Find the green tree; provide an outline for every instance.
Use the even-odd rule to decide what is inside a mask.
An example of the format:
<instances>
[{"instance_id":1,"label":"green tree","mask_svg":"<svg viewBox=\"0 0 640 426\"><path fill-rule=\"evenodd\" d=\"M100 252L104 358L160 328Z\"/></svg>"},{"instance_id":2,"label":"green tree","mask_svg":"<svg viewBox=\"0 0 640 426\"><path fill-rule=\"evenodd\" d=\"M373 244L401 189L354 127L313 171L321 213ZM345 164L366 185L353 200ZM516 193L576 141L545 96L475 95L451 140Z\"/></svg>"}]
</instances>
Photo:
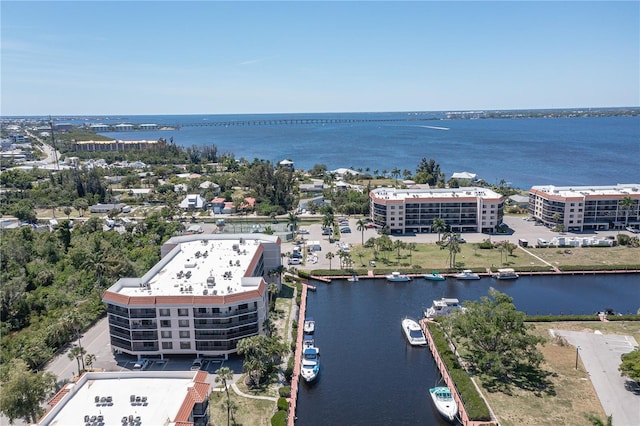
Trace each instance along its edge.
<instances>
[{"instance_id":1,"label":"green tree","mask_svg":"<svg viewBox=\"0 0 640 426\"><path fill-rule=\"evenodd\" d=\"M52 373L46 372L35 372L31 371L25 362L19 358L14 358L4 367L1 375L2 381L0 396L0 410L9 420L11 425L15 419L21 419L28 423L36 423L44 411L42 405L52 393L55 387L56 378Z\"/></svg>"},{"instance_id":2,"label":"green tree","mask_svg":"<svg viewBox=\"0 0 640 426\"><path fill-rule=\"evenodd\" d=\"M459 233L454 233L448 232L443 235L442 240L437 243L442 250L447 249L449 252L449 267L453 269L456 265L456 256L461 250L459 241L460 235Z\"/></svg>"},{"instance_id":3,"label":"green tree","mask_svg":"<svg viewBox=\"0 0 640 426\"><path fill-rule=\"evenodd\" d=\"M332 269L332 260L335 256L334 253L330 252L329 252L327 254L326 252L325 258L329 260L329 265L331 271Z\"/></svg>"},{"instance_id":4,"label":"green tree","mask_svg":"<svg viewBox=\"0 0 640 426\"><path fill-rule=\"evenodd\" d=\"M432 229L433 231L438 233L438 242L442 241L441 240L441 233L447 230L447 225L445 221L441 218L438 217L433 219L432 225Z\"/></svg>"},{"instance_id":5,"label":"green tree","mask_svg":"<svg viewBox=\"0 0 640 426\"><path fill-rule=\"evenodd\" d=\"M405 247L405 246L404 242L400 240L397 240L393 242L393 246L397 251L397 257L398 263L401 256L400 250Z\"/></svg>"},{"instance_id":6,"label":"green tree","mask_svg":"<svg viewBox=\"0 0 640 426\"><path fill-rule=\"evenodd\" d=\"M544 338L529 334L529 327L525 323L526 314L516 310L511 297L494 289L489 289L489 296L483 296L479 301L465 302L465 312L448 318L446 322L452 336L465 336L457 342L464 348L463 357L469 364L472 371L486 376L489 382L506 384L519 382L534 369L538 368L543 358L536 345L543 343Z\"/></svg>"},{"instance_id":7,"label":"green tree","mask_svg":"<svg viewBox=\"0 0 640 426\"><path fill-rule=\"evenodd\" d=\"M76 359L78 370L78 376L85 369L84 362L84 355L86 354L86 350L80 346L74 345L70 350L67 355L70 360ZM82 369L81 366L81 361L82 363Z\"/></svg>"},{"instance_id":8,"label":"green tree","mask_svg":"<svg viewBox=\"0 0 640 426\"><path fill-rule=\"evenodd\" d=\"M435 162L435 160L431 159L427 162L426 158L422 158L416 170L416 174L414 176L414 182L421 184L428 184L434 187L444 187L444 173L441 172L439 164Z\"/></svg>"},{"instance_id":9,"label":"green tree","mask_svg":"<svg viewBox=\"0 0 640 426\"><path fill-rule=\"evenodd\" d=\"M627 196L620 200L619 205L620 209L624 211L625 215L625 227L628 226L628 220L630 211L632 210L636 203L632 198Z\"/></svg>"},{"instance_id":10,"label":"green tree","mask_svg":"<svg viewBox=\"0 0 640 426\"><path fill-rule=\"evenodd\" d=\"M364 245L364 232L366 229L366 223L363 219L359 219L356 223L357 230L361 232L361 244Z\"/></svg>"},{"instance_id":11,"label":"green tree","mask_svg":"<svg viewBox=\"0 0 640 426\"><path fill-rule=\"evenodd\" d=\"M84 361L87 367L91 369L93 365L96 360L96 356L94 354L88 353L90 354L87 354Z\"/></svg>"},{"instance_id":12,"label":"green tree","mask_svg":"<svg viewBox=\"0 0 640 426\"><path fill-rule=\"evenodd\" d=\"M230 398L228 382L233 380L233 372L230 368L226 367L221 367L215 371L216 376L214 381L217 383L222 383L226 393L227 401L227 425L230 426L231 414L231 402Z\"/></svg>"},{"instance_id":13,"label":"green tree","mask_svg":"<svg viewBox=\"0 0 640 426\"><path fill-rule=\"evenodd\" d=\"M297 225L299 221L299 216L292 212L290 212L287 218L287 222L290 227L291 231L295 232L297 229Z\"/></svg>"},{"instance_id":14,"label":"green tree","mask_svg":"<svg viewBox=\"0 0 640 426\"><path fill-rule=\"evenodd\" d=\"M609 415L606 420L606 422L603 421L599 418L591 414L590 414L586 416L588 421L589 421L592 426L611 426L613 425L612 420L612 415Z\"/></svg>"},{"instance_id":15,"label":"green tree","mask_svg":"<svg viewBox=\"0 0 640 426\"><path fill-rule=\"evenodd\" d=\"M622 362L619 367L619 370L623 376L629 377L632 381L640 382L640 349L635 349L634 351L624 354L621 357Z\"/></svg>"}]
</instances>

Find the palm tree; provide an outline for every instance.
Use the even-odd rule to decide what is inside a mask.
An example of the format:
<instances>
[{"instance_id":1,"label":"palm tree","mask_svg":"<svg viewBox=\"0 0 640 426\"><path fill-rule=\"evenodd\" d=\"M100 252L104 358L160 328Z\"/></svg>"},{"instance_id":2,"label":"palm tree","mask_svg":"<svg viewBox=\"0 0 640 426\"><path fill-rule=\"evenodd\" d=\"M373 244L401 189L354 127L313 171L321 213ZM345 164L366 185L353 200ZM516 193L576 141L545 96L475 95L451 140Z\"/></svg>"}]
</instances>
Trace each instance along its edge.
<instances>
[{"instance_id":1,"label":"palm tree","mask_svg":"<svg viewBox=\"0 0 640 426\"><path fill-rule=\"evenodd\" d=\"M299 216L292 212L290 212L287 219L287 222L290 226L292 231L295 232L297 229L297 224L299 220Z\"/></svg>"},{"instance_id":2,"label":"palm tree","mask_svg":"<svg viewBox=\"0 0 640 426\"><path fill-rule=\"evenodd\" d=\"M78 370L78 375L80 375L82 370L84 370L84 360L83 358L86 352L82 347L74 345L67 355L70 360L76 359ZM82 367L81 369L80 363L82 360Z\"/></svg>"},{"instance_id":3,"label":"palm tree","mask_svg":"<svg viewBox=\"0 0 640 426\"><path fill-rule=\"evenodd\" d=\"M85 363L87 367L92 368L93 365L96 359L96 356L93 354L87 354L85 358Z\"/></svg>"},{"instance_id":4,"label":"palm tree","mask_svg":"<svg viewBox=\"0 0 640 426\"><path fill-rule=\"evenodd\" d=\"M446 231L447 227L446 223L442 218L438 217L434 219L432 223L432 230L436 232L438 232L438 242L442 241L441 240L441 233L445 231Z\"/></svg>"},{"instance_id":5,"label":"palm tree","mask_svg":"<svg viewBox=\"0 0 640 426\"><path fill-rule=\"evenodd\" d=\"M461 250L459 243L459 239L460 235L457 233L452 233L446 232L442 240L438 242L441 249L448 249L449 253L449 267L454 268L456 264L456 254L460 252Z\"/></svg>"},{"instance_id":6,"label":"palm tree","mask_svg":"<svg viewBox=\"0 0 640 426\"><path fill-rule=\"evenodd\" d=\"M413 242L409 243L406 246L409 251L410 259L410 263L412 263L412 252L416 250L417 246L417 244Z\"/></svg>"},{"instance_id":7,"label":"palm tree","mask_svg":"<svg viewBox=\"0 0 640 426\"><path fill-rule=\"evenodd\" d=\"M630 210L634 207L635 203L635 202L632 198L627 196L622 199L619 203L619 205L620 209L624 210L625 214L625 227L629 226L628 225L628 219Z\"/></svg>"},{"instance_id":8,"label":"palm tree","mask_svg":"<svg viewBox=\"0 0 640 426\"><path fill-rule=\"evenodd\" d=\"M399 168L395 167L391 172L392 176L394 176L395 180L395 184L396 188L398 185L398 181L397 183L398 177L399 177L401 172Z\"/></svg>"},{"instance_id":9,"label":"palm tree","mask_svg":"<svg viewBox=\"0 0 640 426\"><path fill-rule=\"evenodd\" d=\"M325 256L325 258L329 260L330 271L331 269L332 271L332 260L335 256L332 252L328 252Z\"/></svg>"},{"instance_id":10,"label":"palm tree","mask_svg":"<svg viewBox=\"0 0 640 426\"><path fill-rule=\"evenodd\" d=\"M356 223L357 230L361 232L361 244L364 245L364 232L366 229L366 223L363 219L359 219Z\"/></svg>"},{"instance_id":11,"label":"palm tree","mask_svg":"<svg viewBox=\"0 0 640 426\"><path fill-rule=\"evenodd\" d=\"M221 367L215 371L216 376L215 378L215 382L218 383L222 382L222 384L225 389L226 394L227 398L227 425L230 426L230 415L231 407L229 391L228 386L228 381L233 380L233 372L230 368L226 367Z\"/></svg>"},{"instance_id":12,"label":"palm tree","mask_svg":"<svg viewBox=\"0 0 640 426\"><path fill-rule=\"evenodd\" d=\"M403 247L404 249L404 242L400 240L396 240L393 244L393 246L396 250L397 248L397 258L399 264L400 255L400 251Z\"/></svg>"}]
</instances>

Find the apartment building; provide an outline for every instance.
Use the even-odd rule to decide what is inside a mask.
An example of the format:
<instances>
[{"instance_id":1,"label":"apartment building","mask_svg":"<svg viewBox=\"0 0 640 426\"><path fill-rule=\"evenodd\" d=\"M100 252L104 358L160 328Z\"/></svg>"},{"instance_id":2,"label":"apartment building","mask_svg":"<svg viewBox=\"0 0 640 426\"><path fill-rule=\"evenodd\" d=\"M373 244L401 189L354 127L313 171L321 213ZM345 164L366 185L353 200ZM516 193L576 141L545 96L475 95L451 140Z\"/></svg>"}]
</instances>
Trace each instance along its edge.
<instances>
[{"instance_id":1,"label":"apartment building","mask_svg":"<svg viewBox=\"0 0 640 426\"><path fill-rule=\"evenodd\" d=\"M173 237L164 244L161 250L162 259L141 278L121 278L103 294L103 300L107 305L111 345L115 351L139 356L161 356L176 354L194 354L204 356L226 356L236 352L237 342L243 338L263 333L263 324L268 312L268 287L266 279L281 265L280 237L260 234L199 234Z\"/></svg>"},{"instance_id":2,"label":"apartment building","mask_svg":"<svg viewBox=\"0 0 640 426\"><path fill-rule=\"evenodd\" d=\"M638 228L640 221L639 205L640 201L640 184L619 184L608 186L555 186L551 185L541 186L533 186L529 192L529 212L532 217L547 226L554 226L561 225L568 231L598 230L621 229L627 226ZM633 205L627 206L623 203L623 199L631 199Z\"/></svg>"},{"instance_id":3,"label":"apartment building","mask_svg":"<svg viewBox=\"0 0 640 426\"><path fill-rule=\"evenodd\" d=\"M65 384L49 402L50 408L34 426L75 425L93 426L116 425L126 426L157 425L204 426L209 425L208 398L211 392L208 375L205 371L145 371L143 372L89 372L82 375L77 382Z\"/></svg>"},{"instance_id":4,"label":"apartment building","mask_svg":"<svg viewBox=\"0 0 640 426\"><path fill-rule=\"evenodd\" d=\"M455 232L494 232L502 224L504 200L503 196L487 188L475 187L436 189L414 188L406 189L384 188L376 188L370 192L371 208L371 218L377 227L388 227L391 233L420 232L432 232L433 219L440 218Z\"/></svg>"}]
</instances>

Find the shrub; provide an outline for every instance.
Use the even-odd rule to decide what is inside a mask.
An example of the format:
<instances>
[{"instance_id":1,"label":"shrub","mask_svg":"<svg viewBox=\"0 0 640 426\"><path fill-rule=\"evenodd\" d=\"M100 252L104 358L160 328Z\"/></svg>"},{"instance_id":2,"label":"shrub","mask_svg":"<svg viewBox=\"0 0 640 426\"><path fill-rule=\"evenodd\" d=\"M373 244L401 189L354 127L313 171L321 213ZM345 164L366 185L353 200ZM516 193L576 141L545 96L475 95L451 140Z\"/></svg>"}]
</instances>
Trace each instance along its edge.
<instances>
[{"instance_id":1,"label":"shrub","mask_svg":"<svg viewBox=\"0 0 640 426\"><path fill-rule=\"evenodd\" d=\"M290 386L284 386L279 388L279 396L282 397L289 397L291 393L291 389Z\"/></svg>"},{"instance_id":2,"label":"shrub","mask_svg":"<svg viewBox=\"0 0 640 426\"><path fill-rule=\"evenodd\" d=\"M289 406L287 399L284 397L280 397L277 402L277 404L278 410L287 411Z\"/></svg>"},{"instance_id":3,"label":"shrub","mask_svg":"<svg viewBox=\"0 0 640 426\"><path fill-rule=\"evenodd\" d=\"M274 426L286 426L287 422L286 423L287 417L287 412L285 411L279 410L272 416L271 421L271 425Z\"/></svg>"}]
</instances>

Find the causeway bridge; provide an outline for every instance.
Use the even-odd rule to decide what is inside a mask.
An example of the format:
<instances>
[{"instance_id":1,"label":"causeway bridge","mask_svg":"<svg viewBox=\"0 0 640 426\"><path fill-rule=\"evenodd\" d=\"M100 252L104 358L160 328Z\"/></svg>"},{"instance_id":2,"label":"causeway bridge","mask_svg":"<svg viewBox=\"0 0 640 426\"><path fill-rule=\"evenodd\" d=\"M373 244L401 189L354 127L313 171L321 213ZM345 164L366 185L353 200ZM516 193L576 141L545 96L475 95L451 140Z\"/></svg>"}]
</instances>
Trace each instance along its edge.
<instances>
[{"instance_id":1,"label":"causeway bridge","mask_svg":"<svg viewBox=\"0 0 640 426\"><path fill-rule=\"evenodd\" d=\"M189 123L185 123L178 125L169 125L174 128L187 127L220 127L243 126L255 126L294 125L313 125L336 124L364 123L367 122L419 122L439 120L435 118L422 118L418 117L396 118L328 118L284 118L241 120L217 121L205 121Z\"/></svg>"}]
</instances>

